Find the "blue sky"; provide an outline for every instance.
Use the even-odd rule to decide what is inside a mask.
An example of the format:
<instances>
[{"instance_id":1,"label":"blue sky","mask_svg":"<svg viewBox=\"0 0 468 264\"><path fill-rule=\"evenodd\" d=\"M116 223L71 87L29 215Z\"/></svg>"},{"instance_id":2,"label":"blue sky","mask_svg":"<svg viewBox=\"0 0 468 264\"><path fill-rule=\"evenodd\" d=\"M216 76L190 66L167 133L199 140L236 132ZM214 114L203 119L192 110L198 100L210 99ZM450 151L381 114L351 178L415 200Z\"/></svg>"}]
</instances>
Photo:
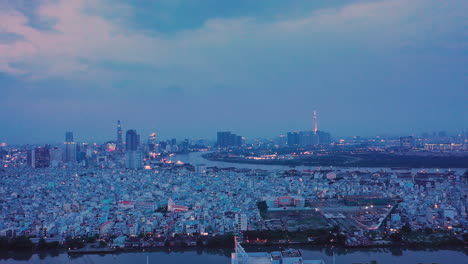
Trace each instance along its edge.
<instances>
[{"instance_id":1,"label":"blue sky","mask_svg":"<svg viewBox=\"0 0 468 264\"><path fill-rule=\"evenodd\" d=\"M443 130L454 132L468 130L467 20L468 2L460 0L364 0L292 1L140 0L135 1L87 0L0 0L0 142L15 143L41 143L62 141L66 130L73 130L77 140L99 142L114 138L116 119L122 119L124 129L134 128L144 136L155 130L161 138L213 138L218 130L228 130L248 137L261 136L272 137L288 131L312 129L311 113L316 108L319 113L319 128L337 136L410 134Z\"/></svg>"}]
</instances>

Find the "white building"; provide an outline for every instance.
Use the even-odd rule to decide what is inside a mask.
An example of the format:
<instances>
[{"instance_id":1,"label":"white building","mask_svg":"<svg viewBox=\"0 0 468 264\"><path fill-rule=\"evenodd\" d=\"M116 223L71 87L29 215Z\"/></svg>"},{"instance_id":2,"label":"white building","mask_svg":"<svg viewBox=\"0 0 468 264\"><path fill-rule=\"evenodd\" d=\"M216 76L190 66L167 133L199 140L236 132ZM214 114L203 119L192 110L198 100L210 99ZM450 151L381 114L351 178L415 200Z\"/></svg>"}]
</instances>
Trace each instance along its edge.
<instances>
[{"instance_id":1,"label":"white building","mask_svg":"<svg viewBox=\"0 0 468 264\"><path fill-rule=\"evenodd\" d=\"M238 232L239 231L247 231L248 229L248 222L247 215L245 214L235 214L235 224Z\"/></svg>"},{"instance_id":2,"label":"white building","mask_svg":"<svg viewBox=\"0 0 468 264\"><path fill-rule=\"evenodd\" d=\"M286 250L268 253L269 252L251 252L247 253L240 244L237 240L235 243L235 252L231 254L231 264L255 264L259 263L264 264L325 264L324 260L304 260L302 257L302 253L297 249L288 249Z\"/></svg>"}]
</instances>

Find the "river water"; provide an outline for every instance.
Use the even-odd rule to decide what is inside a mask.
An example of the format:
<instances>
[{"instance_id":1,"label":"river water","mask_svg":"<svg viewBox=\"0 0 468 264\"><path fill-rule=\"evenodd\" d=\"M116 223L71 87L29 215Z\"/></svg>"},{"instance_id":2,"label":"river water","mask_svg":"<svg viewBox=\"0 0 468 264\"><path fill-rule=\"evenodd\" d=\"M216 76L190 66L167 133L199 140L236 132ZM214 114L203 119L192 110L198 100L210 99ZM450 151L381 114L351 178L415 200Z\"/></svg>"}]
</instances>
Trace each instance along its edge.
<instances>
[{"instance_id":1,"label":"river water","mask_svg":"<svg viewBox=\"0 0 468 264\"><path fill-rule=\"evenodd\" d=\"M209 152L192 152L194 153L180 154L167 158L174 162L180 161L184 163L191 163L192 165L203 164L207 167L228 167L243 168L252 169L275 170L284 170L295 169L301 171L308 169L316 169L320 167L314 166L297 166L293 167L282 165L267 165L255 164L239 163L216 161L211 161L203 158L202 155ZM351 170L356 170L374 172L383 170L390 171L390 168L384 168L378 167L374 168L370 167L361 168L349 167L332 167L329 166L325 167L321 167L321 169L329 169L346 171ZM427 172L439 172L447 171L447 169L427 168L423 170ZM449 170L456 172L464 173L467 168L457 168ZM419 169L409 169L414 173L421 171L423 169Z\"/></svg>"},{"instance_id":2,"label":"river water","mask_svg":"<svg viewBox=\"0 0 468 264\"><path fill-rule=\"evenodd\" d=\"M58 264L70 263L77 264L124 264L128 263L133 264L145 264L147 257L150 264L184 264L188 263L195 264L230 264L230 252L221 250L204 251L195 249L183 251L130 252L102 255L82 255L70 257L65 253L30 254L24 253L16 253L13 255L6 255L6 253L0 253L0 263L25 263ZM468 249L438 250L383 249L334 249L335 253L331 249L306 247L301 249L304 259L322 259L328 264L338 264L369 263L374 260L381 264L416 264L420 263L429 264L437 263L442 264L446 263L455 264L468 263ZM259 249L258 250L265 251L265 249Z\"/></svg>"},{"instance_id":3,"label":"river water","mask_svg":"<svg viewBox=\"0 0 468 264\"><path fill-rule=\"evenodd\" d=\"M0 263L23 263L60 264L64 263L83 264L103 264L118 263L143 264L147 262L153 264L180 264L184 263L199 264L229 264L231 250L203 250L190 249L186 250L157 251L143 252L127 252L115 254L97 255L82 255L71 257L65 252L52 252L40 254L34 254L22 252L10 253L0 252ZM328 264L339 264L368 263L374 260L381 264L415 264L422 263L426 264L463 263L468 263L468 248L442 249L438 250L428 249L421 250L392 248L378 249L373 248L355 249L336 249L299 246L305 259L322 259ZM191 153L169 157L173 161L181 161L185 163L204 164L208 167L214 166L221 167L230 167L273 170L291 169L287 166L271 165L241 164L223 162L209 161L201 157L202 153ZM274 251L274 249L257 248L259 249L247 249L247 251ZM312 167L297 166L297 170L310 169ZM364 168L370 171L379 170L382 168ZM345 170L352 168L339 168Z\"/></svg>"}]
</instances>

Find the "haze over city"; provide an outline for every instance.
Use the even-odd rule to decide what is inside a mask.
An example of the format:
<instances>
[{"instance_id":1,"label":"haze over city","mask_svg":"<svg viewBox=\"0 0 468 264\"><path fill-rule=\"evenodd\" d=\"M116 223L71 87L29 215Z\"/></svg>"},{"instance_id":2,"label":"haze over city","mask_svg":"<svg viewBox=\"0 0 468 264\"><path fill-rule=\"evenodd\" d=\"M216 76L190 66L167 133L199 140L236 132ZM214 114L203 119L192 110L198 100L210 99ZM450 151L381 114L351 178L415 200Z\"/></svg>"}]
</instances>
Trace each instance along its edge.
<instances>
[{"instance_id":1,"label":"haze over city","mask_svg":"<svg viewBox=\"0 0 468 264\"><path fill-rule=\"evenodd\" d=\"M183 137L215 138L215 131L230 130L250 138L259 136L272 137L288 131L311 129L312 110L319 110L319 126L336 136L409 134L445 130L454 134L467 129L467 67L466 1L387 0L369 1L157 1L64 0L48 1L4 0L0 4L0 122L2 126L0 142L17 143L42 143L63 141L63 131L74 131L77 140L102 142L114 137L115 121L121 119L125 129L136 128L143 136L155 131L162 137Z\"/></svg>"},{"instance_id":2,"label":"haze over city","mask_svg":"<svg viewBox=\"0 0 468 264\"><path fill-rule=\"evenodd\" d=\"M89 263L296 264L382 264L465 263L468 255L468 2L461 0L39 0L0 0L0 263Z\"/></svg>"}]
</instances>

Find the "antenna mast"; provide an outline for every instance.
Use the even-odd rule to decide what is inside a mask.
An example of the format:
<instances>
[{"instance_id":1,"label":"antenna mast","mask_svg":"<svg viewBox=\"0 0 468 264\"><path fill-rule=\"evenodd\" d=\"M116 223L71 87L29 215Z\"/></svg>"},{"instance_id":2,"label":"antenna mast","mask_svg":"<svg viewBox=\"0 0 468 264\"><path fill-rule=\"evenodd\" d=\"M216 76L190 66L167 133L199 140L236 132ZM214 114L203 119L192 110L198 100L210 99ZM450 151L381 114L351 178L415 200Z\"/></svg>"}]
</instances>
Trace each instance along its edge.
<instances>
[{"instance_id":1,"label":"antenna mast","mask_svg":"<svg viewBox=\"0 0 468 264\"><path fill-rule=\"evenodd\" d=\"M314 135L316 135L318 130L317 117L317 112L315 109L313 112L313 129Z\"/></svg>"}]
</instances>

